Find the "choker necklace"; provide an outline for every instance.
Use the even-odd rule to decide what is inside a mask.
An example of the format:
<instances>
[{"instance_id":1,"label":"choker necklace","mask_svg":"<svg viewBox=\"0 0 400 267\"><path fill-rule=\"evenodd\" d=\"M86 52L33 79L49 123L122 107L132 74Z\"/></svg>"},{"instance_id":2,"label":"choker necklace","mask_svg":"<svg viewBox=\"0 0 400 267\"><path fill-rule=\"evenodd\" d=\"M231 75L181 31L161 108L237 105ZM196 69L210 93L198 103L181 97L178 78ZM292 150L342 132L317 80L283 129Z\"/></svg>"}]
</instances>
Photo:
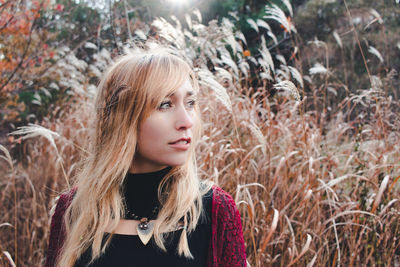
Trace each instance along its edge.
<instances>
[{"instance_id":1,"label":"choker necklace","mask_svg":"<svg viewBox=\"0 0 400 267\"><path fill-rule=\"evenodd\" d=\"M148 218L144 217L145 218L140 219L140 221L136 228L137 228L137 232L140 239L144 245L147 245L153 234L154 228L154 222L149 221Z\"/></svg>"},{"instance_id":2,"label":"choker necklace","mask_svg":"<svg viewBox=\"0 0 400 267\"><path fill-rule=\"evenodd\" d=\"M130 220L140 220L140 219L145 217L137 215L131 210L127 209L126 209L125 212L125 219ZM150 220L152 220L156 219L156 215L157 216L160 209L159 205L156 205L153 209L151 213L147 218Z\"/></svg>"},{"instance_id":3,"label":"choker necklace","mask_svg":"<svg viewBox=\"0 0 400 267\"><path fill-rule=\"evenodd\" d=\"M154 230L154 222L150 221L146 218L142 218L136 228L137 230L138 235L140 239L144 245L147 245L153 234ZM176 231L182 229L186 232L187 228L181 220L176 226L173 231Z\"/></svg>"},{"instance_id":4,"label":"choker necklace","mask_svg":"<svg viewBox=\"0 0 400 267\"><path fill-rule=\"evenodd\" d=\"M127 173L123 187L123 195L125 203L125 214L124 219L129 220L134 220L139 223L136 226L138 235L143 244L146 245L150 240L154 231L155 220L157 219L158 214L162 207L158 199L158 188L162 180L172 167L168 167L161 170L153 172L134 174L136 173Z\"/></svg>"},{"instance_id":5,"label":"choker necklace","mask_svg":"<svg viewBox=\"0 0 400 267\"><path fill-rule=\"evenodd\" d=\"M140 217L132 212L132 211L127 210L125 218L127 219L134 220L139 220L139 224L136 227L137 232L140 239L144 245L147 245L153 234L154 230L154 222L151 222L151 220L154 220L157 215L159 210L159 206L155 206L150 216L148 217Z\"/></svg>"}]
</instances>

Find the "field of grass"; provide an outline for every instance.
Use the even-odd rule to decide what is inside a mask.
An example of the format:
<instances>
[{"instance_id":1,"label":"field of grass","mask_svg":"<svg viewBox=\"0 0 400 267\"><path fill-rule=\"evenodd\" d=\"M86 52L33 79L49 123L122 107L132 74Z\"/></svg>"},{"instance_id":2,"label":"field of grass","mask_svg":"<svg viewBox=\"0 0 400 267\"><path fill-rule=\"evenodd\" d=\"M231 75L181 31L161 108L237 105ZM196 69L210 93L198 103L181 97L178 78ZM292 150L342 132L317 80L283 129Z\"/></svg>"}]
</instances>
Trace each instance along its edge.
<instances>
[{"instance_id":1,"label":"field of grass","mask_svg":"<svg viewBox=\"0 0 400 267\"><path fill-rule=\"evenodd\" d=\"M189 28L160 19L153 22L153 26L158 28L157 41L169 45L192 65L198 75L201 86L200 107L202 112L203 136L197 148L200 177L214 181L234 197L241 213L248 263L254 266L400 266L400 134L399 105L393 75L376 73L373 67L364 77L368 88L349 88L339 74L341 65L329 67L328 43L316 40L302 45L284 17L276 17L278 10L271 8L271 18L285 25L293 45L306 55L292 60L284 54L271 54L264 36L260 37L258 55L247 55L242 47L244 40L228 19L204 25L194 14ZM69 57L63 58L49 70L47 75L56 72L71 83L70 99L61 106L55 107L39 125L27 125L7 137L12 145L0 147L0 266L39 266L43 265L49 234L49 212L58 194L67 189L76 172L75 165L79 157L84 156L93 99L93 88L88 79L101 76L101 72L112 60L108 51L99 51L86 63L77 59L73 53L60 48L59 54L70 53ZM324 64L310 63L306 57L311 48ZM149 28L143 28L142 33L148 37ZM149 46L151 39L141 41ZM133 47L128 43L125 48Z\"/></svg>"}]
</instances>

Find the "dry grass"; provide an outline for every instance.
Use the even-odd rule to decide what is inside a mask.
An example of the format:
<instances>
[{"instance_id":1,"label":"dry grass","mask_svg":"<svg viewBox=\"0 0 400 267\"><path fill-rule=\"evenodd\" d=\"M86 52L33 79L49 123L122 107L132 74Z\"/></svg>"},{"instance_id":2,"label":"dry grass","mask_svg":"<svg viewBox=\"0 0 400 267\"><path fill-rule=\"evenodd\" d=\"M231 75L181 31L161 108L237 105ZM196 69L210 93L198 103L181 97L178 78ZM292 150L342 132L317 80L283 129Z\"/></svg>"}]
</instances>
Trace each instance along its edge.
<instances>
[{"instance_id":1,"label":"dry grass","mask_svg":"<svg viewBox=\"0 0 400 267\"><path fill-rule=\"evenodd\" d=\"M1 205L0 226L1 235L0 248L2 252L6 251L11 254L17 266L41 266L44 262L44 256L49 236L49 225L50 219L49 212L54 203L55 197L68 187L68 179L73 175L75 163L80 151L80 144L84 145L84 140L86 140L87 104L80 106L71 106L72 112L64 115L62 120L56 120L52 122L44 121L43 126L60 135L49 135L49 130L44 131L38 127L32 127L28 130L45 137L24 141L13 148L14 153L23 155L20 161L14 161L12 170L9 166L12 162L6 162L2 157L0 176L0 201ZM1 257L0 266L7 266L8 258Z\"/></svg>"},{"instance_id":2,"label":"dry grass","mask_svg":"<svg viewBox=\"0 0 400 267\"><path fill-rule=\"evenodd\" d=\"M204 133L198 149L201 176L213 180L234 196L242 216L248 261L253 266L390 266L399 264L400 244L400 185L400 123L398 119L399 103L378 87L357 91L334 103L336 91L343 89L343 83L335 80L334 71L326 64L327 72L313 71L325 76L316 78L303 75L293 66L287 66L281 57L279 66L275 66L265 44L261 44L260 58L244 57L232 26L226 21L203 26L199 19L191 20L191 31L170 25L165 21L157 21L163 41L178 40L179 53L198 70L202 86L200 101L204 124ZM67 112L57 115L57 119L43 121L41 125L60 136L33 127L35 133L44 133L47 138L26 139L12 147L14 162L5 150L1 148L0 169L0 266L12 266L12 260L19 266L39 266L43 264L49 232L49 212L55 197L68 187L69 179L74 175L77 158L83 153L87 134L91 96L77 90ZM247 66L250 62L257 65L258 72L254 74L259 81L260 88L252 88ZM207 60L221 68L212 74L206 67ZM274 86L284 93L270 97L269 90ZM193 50L182 50L185 42ZM231 53L226 47L231 45ZM294 84L298 84L300 93Z\"/></svg>"},{"instance_id":3,"label":"dry grass","mask_svg":"<svg viewBox=\"0 0 400 267\"><path fill-rule=\"evenodd\" d=\"M387 108L380 113L372 114L368 124L358 127L353 121L345 122L346 114L338 112L333 120L322 125L313 110L302 114L298 111L299 104L291 101L282 103L265 101L257 105L251 98L233 98L233 109L240 127L236 130L230 112L221 112L221 105L209 105L206 113L206 134L200 149L202 167L206 177L211 177L235 195L243 216L248 258L252 266L289 266L293 265L302 266L312 263L311 266L364 266L394 263L399 249L398 237L400 233L398 194L399 195L400 138L398 130L386 132L381 128L393 128L379 118L393 116L391 109ZM273 114L272 109L280 110ZM397 121L396 130L400 126ZM239 131L238 139L235 131Z\"/></svg>"}]
</instances>

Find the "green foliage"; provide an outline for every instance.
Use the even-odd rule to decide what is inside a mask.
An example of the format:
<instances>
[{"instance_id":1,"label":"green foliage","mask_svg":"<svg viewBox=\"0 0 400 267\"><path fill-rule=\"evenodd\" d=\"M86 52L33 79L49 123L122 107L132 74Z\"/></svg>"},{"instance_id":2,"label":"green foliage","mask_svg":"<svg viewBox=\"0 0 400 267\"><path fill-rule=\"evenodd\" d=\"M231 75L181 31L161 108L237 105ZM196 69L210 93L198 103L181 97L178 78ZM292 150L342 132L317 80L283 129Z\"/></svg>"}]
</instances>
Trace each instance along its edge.
<instances>
[{"instance_id":1,"label":"green foliage","mask_svg":"<svg viewBox=\"0 0 400 267\"><path fill-rule=\"evenodd\" d=\"M79 3L79 4L74 1L60 0L57 4L63 6L63 10L59 14L55 14L54 18L58 18L51 22L51 27L49 28L58 33L57 38L58 42L61 43L66 41L71 42L71 46L75 46L81 42L86 39L92 39L96 33L97 29L100 24L100 15L98 11L90 7L83 3Z\"/></svg>"}]
</instances>

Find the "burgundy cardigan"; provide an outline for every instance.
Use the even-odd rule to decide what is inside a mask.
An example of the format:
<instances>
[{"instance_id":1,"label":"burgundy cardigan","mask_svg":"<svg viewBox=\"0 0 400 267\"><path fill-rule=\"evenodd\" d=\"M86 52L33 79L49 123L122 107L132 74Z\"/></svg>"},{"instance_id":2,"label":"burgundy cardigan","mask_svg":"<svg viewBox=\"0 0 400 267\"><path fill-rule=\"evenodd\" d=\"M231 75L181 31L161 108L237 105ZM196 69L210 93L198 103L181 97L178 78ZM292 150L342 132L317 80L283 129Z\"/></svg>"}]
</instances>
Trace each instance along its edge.
<instances>
[{"instance_id":1,"label":"burgundy cardigan","mask_svg":"<svg viewBox=\"0 0 400 267\"><path fill-rule=\"evenodd\" d=\"M209 246L209 250L207 262L207 267L246 267L246 258L244 242L240 215L235 203L231 196L226 192L217 186L213 186L212 215L212 234ZM51 267L55 266L56 259L64 242L65 236L65 229L63 223L63 218L65 211L70 204L77 188L74 189L62 194L57 203L54 215L52 217L51 223L49 244L48 249L45 267Z\"/></svg>"}]
</instances>

